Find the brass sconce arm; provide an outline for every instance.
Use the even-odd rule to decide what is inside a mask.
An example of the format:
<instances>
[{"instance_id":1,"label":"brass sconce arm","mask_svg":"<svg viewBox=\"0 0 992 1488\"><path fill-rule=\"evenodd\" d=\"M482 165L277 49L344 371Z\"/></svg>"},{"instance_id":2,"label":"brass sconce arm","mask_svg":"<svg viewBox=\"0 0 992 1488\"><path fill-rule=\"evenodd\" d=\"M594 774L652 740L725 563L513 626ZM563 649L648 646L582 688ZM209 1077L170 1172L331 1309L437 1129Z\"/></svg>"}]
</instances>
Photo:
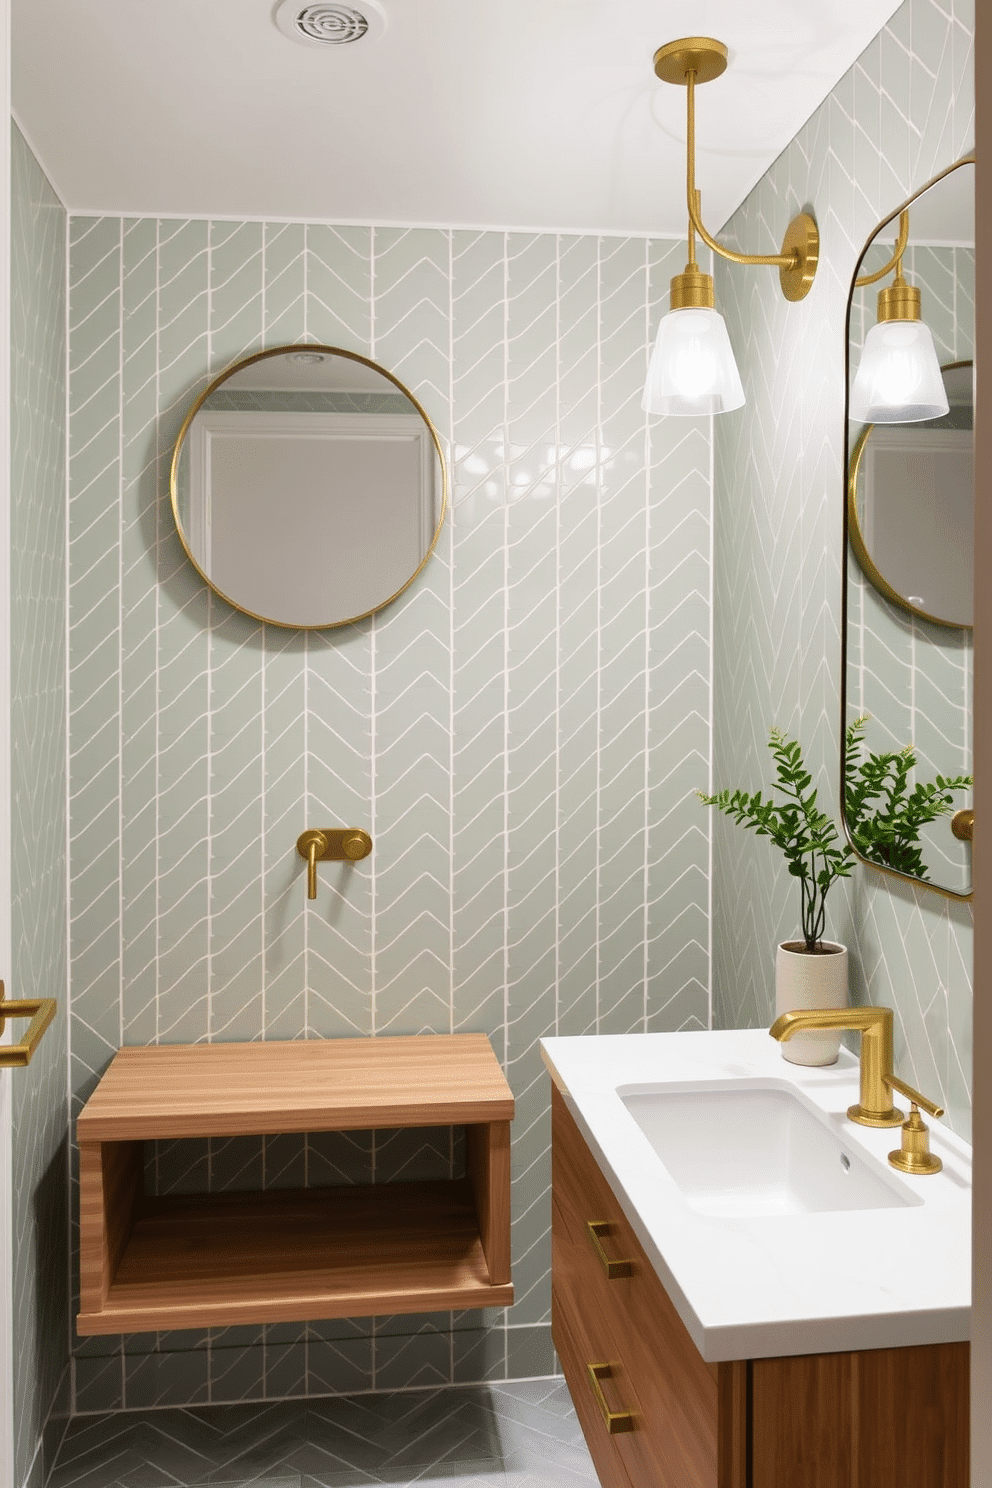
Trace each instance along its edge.
<instances>
[{"instance_id":1,"label":"brass sconce arm","mask_svg":"<svg viewBox=\"0 0 992 1488\"><path fill-rule=\"evenodd\" d=\"M899 269L908 244L910 223L908 208L901 211L899 230L893 254L885 266L873 273L858 277L855 281L855 287L865 287L878 281L894 270Z\"/></svg>"},{"instance_id":2,"label":"brass sconce arm","mask_svg":"<svg viewBox=\"0 0 992 1488\"><path fill-rule=\"evenodd\" d=\"M25 1035L19 1043L0 1046L0 1067L22 1067L28 1065L44 1033L56 1015L57 1003L56 999L38 999L16 1000L4 999L4 984L0 981L0 1033L7 1018L31 1017L31 1021Z\"/></svg>"}]
</instances>

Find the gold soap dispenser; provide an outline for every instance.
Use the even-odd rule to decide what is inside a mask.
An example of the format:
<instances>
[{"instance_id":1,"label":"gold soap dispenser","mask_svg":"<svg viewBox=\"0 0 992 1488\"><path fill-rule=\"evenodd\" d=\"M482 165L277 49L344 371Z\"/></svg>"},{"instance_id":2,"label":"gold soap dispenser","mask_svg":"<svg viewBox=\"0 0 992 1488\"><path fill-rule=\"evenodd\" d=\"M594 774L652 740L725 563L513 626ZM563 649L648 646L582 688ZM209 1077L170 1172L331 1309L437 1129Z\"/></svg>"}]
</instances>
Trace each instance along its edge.
<instances>
[{"instance_id":1,"label":"gold soap dispenser","mask_svg":"<svg viewBox=\"0 0 992 1488\"><path fill-rule=\"evenodd\" d=\"M910 1175L921 1176L937 1173L943 1168L942 1160L931 1153L929 1129L921 1118L920 1107L937 1120L944 1114L944 1110L893 1075L884 1076L886 1084L903 1095L911 1104L910 1114L901 1126L901 1147L888 1153L888 1161L895 1168Z\"/></svg>"}]
</instances>

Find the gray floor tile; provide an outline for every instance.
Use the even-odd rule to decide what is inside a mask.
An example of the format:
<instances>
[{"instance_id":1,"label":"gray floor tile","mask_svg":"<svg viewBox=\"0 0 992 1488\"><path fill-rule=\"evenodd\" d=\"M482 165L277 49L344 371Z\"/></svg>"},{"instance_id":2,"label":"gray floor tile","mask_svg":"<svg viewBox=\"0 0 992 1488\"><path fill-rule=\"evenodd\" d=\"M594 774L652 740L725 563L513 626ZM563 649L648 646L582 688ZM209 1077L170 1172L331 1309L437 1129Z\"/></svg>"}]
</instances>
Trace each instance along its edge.
<instances>
[{"instance_id":1,"label":"gray floor tile","mask_svg":"<svg viewBox=\"0 0 992 1488\"><path fill-rule=\"evenodd\" d=\"M596 1488L597 1481L563 1380L541 1380L356 1396L112 1413L72 1419L55 1464L49 1488L383 1488Z\"/></svg>"}]
</instances>

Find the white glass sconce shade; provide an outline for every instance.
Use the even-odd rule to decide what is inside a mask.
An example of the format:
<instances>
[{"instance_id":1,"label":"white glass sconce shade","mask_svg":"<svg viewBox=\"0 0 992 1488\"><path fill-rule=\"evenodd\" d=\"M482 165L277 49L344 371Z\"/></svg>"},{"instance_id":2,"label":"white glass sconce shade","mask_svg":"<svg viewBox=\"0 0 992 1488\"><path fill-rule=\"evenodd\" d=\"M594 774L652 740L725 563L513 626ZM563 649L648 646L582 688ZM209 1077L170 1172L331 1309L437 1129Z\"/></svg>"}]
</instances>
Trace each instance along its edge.
<instances>
[{"instance_id":1,"label":"white glass sconce shade","mask_svg":"<svg viewBox=\"0 0 992 1488\"><path fill-rule=\"evenodd\" d=\"M644 410L652 414L695 416L725 412L742 406L746 400L723 317L713 308L692 307L670 311L661 319L650 361L642 404Z\"/></svg>"},{"instance_id":2,"label":"white glass sconce shade","mask_svg":"<svg viewBox=\"0 0 992 1488\"><path fill-rule=\"evenodd\" d=\"M947 415L949 405L930 329L920 320L891 320L877 323L868 332L851 392L850 417L858 423L898 423L922 421Z\"/></svg>"}]
</instances>

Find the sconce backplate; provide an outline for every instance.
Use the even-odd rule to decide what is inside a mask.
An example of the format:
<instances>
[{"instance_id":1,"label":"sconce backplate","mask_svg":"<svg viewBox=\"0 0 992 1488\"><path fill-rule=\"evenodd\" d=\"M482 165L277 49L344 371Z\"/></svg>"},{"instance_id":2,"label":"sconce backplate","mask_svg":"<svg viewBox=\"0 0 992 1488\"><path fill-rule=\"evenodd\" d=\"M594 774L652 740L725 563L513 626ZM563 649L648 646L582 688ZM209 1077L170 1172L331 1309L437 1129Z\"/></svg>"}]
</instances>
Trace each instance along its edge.
<instances>
[{"instance_id":1,"label":"sconce backplate","mask_svg":"<svg viewBox=\"0 0 992 1488\"><path fill-rule=\"evenodd\" d=\"M795 302L805 298L813 283L819 259L819 235L816 222L809 213L800 213L790 223L782 244L782 255L798 254L796 264L780 267L780 285L787 301Z\"/></svg>"}]
</instances>

